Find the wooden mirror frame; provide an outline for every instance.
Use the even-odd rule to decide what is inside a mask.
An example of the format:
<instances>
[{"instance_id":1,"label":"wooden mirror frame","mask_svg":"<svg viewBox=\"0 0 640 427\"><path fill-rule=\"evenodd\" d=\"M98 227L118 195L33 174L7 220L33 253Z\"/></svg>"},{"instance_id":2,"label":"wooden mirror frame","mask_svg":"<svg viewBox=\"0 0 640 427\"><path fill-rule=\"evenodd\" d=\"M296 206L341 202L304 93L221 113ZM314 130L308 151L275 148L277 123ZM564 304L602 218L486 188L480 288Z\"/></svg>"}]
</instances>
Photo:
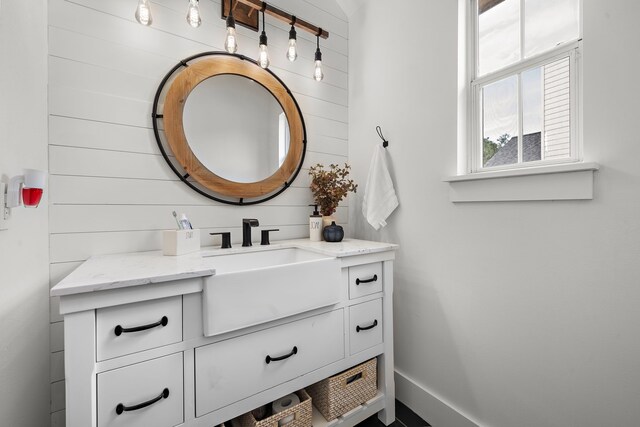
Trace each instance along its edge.
<instances>
[{"instance_id":1,"label":"wooden mirror frame","mask_svg":"<svg viewBox=\"0 0 640 427\"><path fill-rule=\"evenodd\" d=\"M306 130L301 111L291 92L279 78L269 70L261 68L255 61L242 55L230 54L223 52L205 52L186 59L177 64L164 78L157 91L153 106L154 130L157 142L163 156L181 180L195 190L207 197L220 202L239 205L260 203L275 197L289 187L301 169L306 150ZM209 170L194 154L185 135L183 124L183 112L188 96L197 85L207 79L219 75L236 75L253 80L262 86L273 95L284 111L289 127L290 142L288 152L280 168L270 176L260 181L243 183L228 180ZM161 97L170 78L172 79L164 97L164 105L162 113L158 112ZM158 120L163 121L166 144L162 141ZM168 147L175 160L166 152ZM187 178L192 177L198 185Z\"/></svg>"}]
</instances>

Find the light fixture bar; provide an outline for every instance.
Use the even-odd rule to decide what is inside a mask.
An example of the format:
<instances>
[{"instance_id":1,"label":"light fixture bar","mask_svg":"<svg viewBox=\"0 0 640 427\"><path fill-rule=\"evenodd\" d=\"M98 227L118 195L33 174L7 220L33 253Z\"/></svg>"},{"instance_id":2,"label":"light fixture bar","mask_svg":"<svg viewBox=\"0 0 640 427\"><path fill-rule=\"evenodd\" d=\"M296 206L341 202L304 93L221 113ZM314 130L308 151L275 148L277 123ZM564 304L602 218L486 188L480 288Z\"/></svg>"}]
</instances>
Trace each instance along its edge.
<instances>
[{"instance_id":1,"label":"light fixture bar","mask_svg":"<svg viewBox=\"0 0 640 427\"><path fill-rule=\"evenodd\" d=\"M265 10L264 12L288 24L292 24L297 27L310 33L315 36L319 36L324 39L326 39L330 36L328 32L308 22L296 17L294 22L292 15L278 8L260 0L236 0L237 2L251 7L259 11Z\"/></svg>"}]
</instances>

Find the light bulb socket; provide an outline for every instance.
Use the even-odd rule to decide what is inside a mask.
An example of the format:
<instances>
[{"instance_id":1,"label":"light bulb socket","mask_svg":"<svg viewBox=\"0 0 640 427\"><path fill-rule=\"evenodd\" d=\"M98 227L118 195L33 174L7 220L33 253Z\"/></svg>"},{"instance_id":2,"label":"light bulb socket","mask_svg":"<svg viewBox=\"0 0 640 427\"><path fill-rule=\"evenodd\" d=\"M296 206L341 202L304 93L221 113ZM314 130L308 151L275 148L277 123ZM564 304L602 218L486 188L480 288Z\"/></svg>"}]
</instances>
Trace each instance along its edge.
<instances>
[{"instance_id":1,"label":"light bulb socket","mask_svg":"<svg viewBox=\"0 0 640 427\"><path fill-rule=\"evenodd\" d=\"M289 33L289 39L292 40L292 39L295 40L297 39L297 33L295 29L294 25L292 25L290 30Z\"/></svg>"},{"instance_id":2,"label":"light bulb socket","mask_svg":"<svg viewBox=\"0 0 640 427\"><path fill-rule=\"evenodd\" d=\"M235 19L233 15L233 0L229 0L229 12L226 19L226 27L229 28L229 27L235 29L236 27Z\"/></svg>"},{"instance_id":3,"label":"light bulb socket","mask_svg":"<svg viewBox=\"0 0 640 427\"><path fill-rule=\"evenodd\" d=\"M226 19L226 27L229 28L236 28L235 21L235 20L231 11L230 11Z\"/></svg>"},{"instance_id":4,"label":"light bulb socket","mask_svg":"<svg viewBox=\"0 0 640 427\"><path fill-rule=\"evenodd\" d=\"M259 44L262 45L267 45L267 36L265 31L262 31L262 32L259 38Z\"/></svg>"},{"instance_id":5,"label":"light bulb socket","mask_svg":"<svg viewBox=\"0 0 640 427\"><path fill-rule=\"evenodd\" d=\"M322 61L322 54L320 48L317 48L315 54L315 61Z\"/></svg>"}]
</instances>

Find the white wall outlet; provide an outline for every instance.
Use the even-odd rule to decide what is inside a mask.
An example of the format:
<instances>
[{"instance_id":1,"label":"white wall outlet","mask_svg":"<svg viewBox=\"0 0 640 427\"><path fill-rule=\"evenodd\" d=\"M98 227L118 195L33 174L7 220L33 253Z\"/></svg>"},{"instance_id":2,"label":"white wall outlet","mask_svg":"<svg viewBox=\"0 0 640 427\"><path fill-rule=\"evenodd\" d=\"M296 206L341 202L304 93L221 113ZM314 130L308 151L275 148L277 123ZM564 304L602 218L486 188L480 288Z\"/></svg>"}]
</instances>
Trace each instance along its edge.
<instances>
[{"instance_id":1,"label":"white wall outlet","mask_svg":"<svg viewBox=\"0 0 640 427\"><path fill-rule=\"evenodd\" d=\"M8 228L8 221L10 217L10 209L6 207L6 183L0 183L0 231L7 230Z\"/></svg>"}]
</instances>

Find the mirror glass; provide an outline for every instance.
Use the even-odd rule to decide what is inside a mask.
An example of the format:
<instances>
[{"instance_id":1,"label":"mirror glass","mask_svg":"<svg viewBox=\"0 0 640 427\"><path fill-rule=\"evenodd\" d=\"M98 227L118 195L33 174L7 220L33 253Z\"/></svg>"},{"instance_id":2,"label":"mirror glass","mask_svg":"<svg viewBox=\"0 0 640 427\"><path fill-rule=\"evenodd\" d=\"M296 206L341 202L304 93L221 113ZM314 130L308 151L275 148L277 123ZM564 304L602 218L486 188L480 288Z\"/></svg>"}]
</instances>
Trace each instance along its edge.
<instances>
[{"instance_id":1,"label":"mirror glass","mask_svg":"<svg viewBox=\"0 0 640 427\"><path fill-rule=\"evenodd\" d=\"M289 124L281 106L275 97L260 84L249 78L240 75L226 74L205 79L194 88L186 99L183 116L184 134L194 154L206 168L222 178L241 183L247 183L260 181L270 176L278 170L284 161L290 146Z\"/></svg>"}]
</instances>

